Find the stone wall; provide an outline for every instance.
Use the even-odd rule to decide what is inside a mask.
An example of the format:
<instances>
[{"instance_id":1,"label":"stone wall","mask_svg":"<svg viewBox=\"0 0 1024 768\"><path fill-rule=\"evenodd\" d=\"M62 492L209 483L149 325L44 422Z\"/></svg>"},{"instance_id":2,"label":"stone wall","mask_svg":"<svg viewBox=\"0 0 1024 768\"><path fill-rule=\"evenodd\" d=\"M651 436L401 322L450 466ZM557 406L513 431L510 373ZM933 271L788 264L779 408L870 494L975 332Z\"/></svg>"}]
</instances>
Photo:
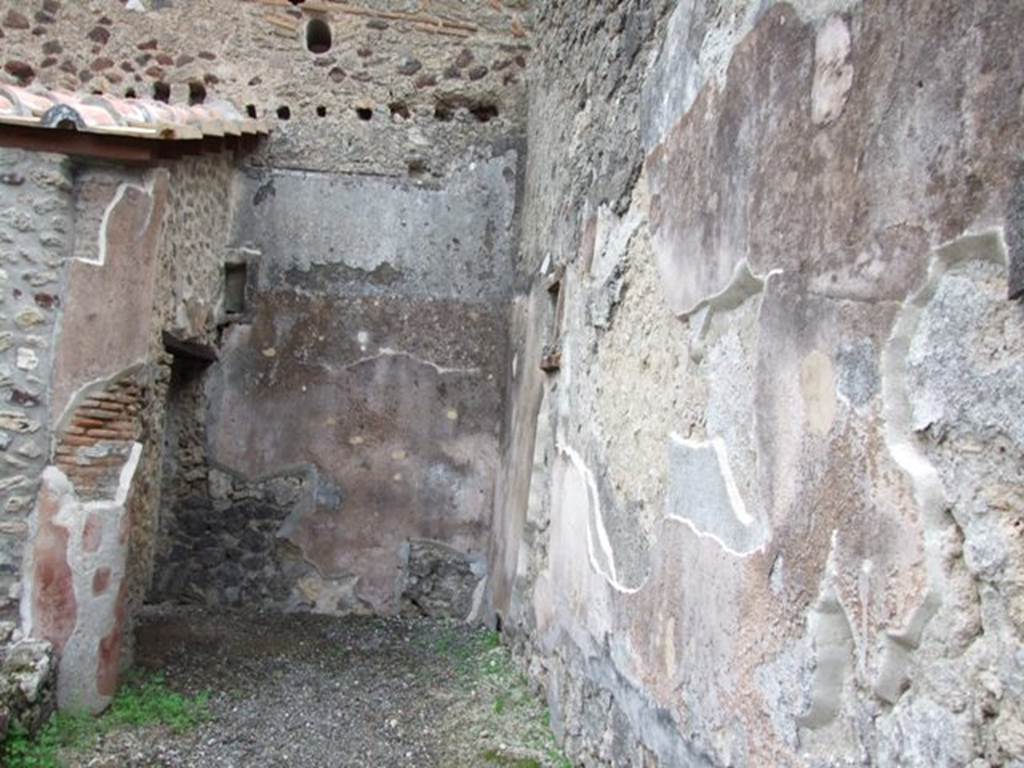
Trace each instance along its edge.
<instances>
[{"instance_id":1,"label":"stone wall","mask_svg":"<svg viewBox=\"0 0 1024 768\"><path fill-rule=\"evenodd\" d=\"M0 419L0 603L0 740L14 719L31 728L40 724L55 706L55 666L50 642L27 638L19 624L23 556L31 544L30 519L43 470L51 456L49 424L51 411L49 373L53 358L53 340L60 304L60 291L66 255L72 236L72 181L70 167L62 157L0 150L0 333L0 396L4 402Z\"/></svg>"},{"instance_id":2,"label":"stone wall","mask_svg":"<svg viewBox=\"0 0 1024 768\"><path fill-rule=\"evenodd\" d=\"M516 276L513 261L524 131L528 9L518 0L467 9L459 2L435 2L421 11L404 2L289 4L281 2L145 2L141 13L112 0L93 4L48 2L34 14L11 2L0 17L8 77L58 87L126 93L181 102L226 98L275 124L265 151L251 158L237 198L224 194L212 205L217 222L206 217L213 164L184 162L152 191L168 198L152 328L132 342L151 341L152 378L141 433L152 435L166 425L163 459L156 441L143 441L129 562L132 605L150 583L152 598L236 604L259 598L269 604L325 610L397 610L421 604L436 614L441 594L472 592L483 576L505 378L507 303ZM188 260L182 248L202 253L223 232L235 233L227 258L248 270L248 307L224 322L224 360L195 375L188 393L173 390L170 361L155 342L161 329L217 347L220 341L184 295L166 295L166 287L219 284L223 261ZM83 368L134 355L110 341L83 346ZM183 199L204 201L194 216L175 216L178 189ZM340 507L363 522L321 537L321 528L339 529ZM232 229L218 206L236 202L243 215ZM279 477L298 487L285 501L271 488ZM139 304L150 297L126 282L120 290ZM295 385L313 368L323 376L304 391ZM220 554L233 563L211 570L201 564ZM125 191L125 212L148 187ZM288 441L255 450L279 431ZM368 202L386 221L366 216ZM321 51L326 24L331 47ZM68 386L87 376L63 376ZM198 297L200 312L214 305Z\"/></svg>"},{"instance_id":3,"label":"stone wall","mask_svg":"<svg viewBox=\"0 0 1024 768\"><path fill-rule=\"evenodd\" d=\"M523 0L466 5L459 0L435 0L422 13L405 0L376 0L372 2L291 4L274 0L144 0L145 12L133 11L118 0L84 3L67 0L0 1L1 77L75 90L162 98L173 103L227 98L256 116L274 121L275 132L264 161L268 166L439 178L488 143L505 141L511 126L522 126L524 114L525 33L529 20ZM331 33L329 50L309 49L309 24L325 24Z\"/></svg>"},{"instance_id":4,"label":"stone wall","mask_svg":"<svg viewBox=\"0 0 1024 768\"><path fill-rule=\"evenodd\" d=\"M285 521L279 534L309 571L293 570L290 604L328 612L357 611L392 612L418 605L433 615L442 599L415 596L428 584L432 594L472 592L481 580L493 497L507 355L505 325L514 276L517 152L510 150L492 158L469 163L439 183L279 170L247 179L235 229L238 248L253 259L251 322L231 325L225 332L222 361L211 371L208 413L210 463L254 481L302 468L309 472L308 496ZM461 573L460 587L439 587ZM462 613L466 601L459 597L450 610Z\"/></svg>"},{"instance_id":5,"label":"stone wall","mask_svg":"<svg viewBox=\"0 0 1024 768\"><path fill-rule=\"evenodd\" d=\"M521 261L534 287L516 301L511 336L515 352L491 555L489 598L530 673L547 691L554 723L576 765L1017 765L1024 746L1021 509L1024 447L1020 427L1024 316L1007 276L1020 255L1021 53L1014 40L1024 23L1019 7L1004 3L712 2L582 4L552 0L539 9L530 85L529 144Z\"/></svg>"},{"instance_id":6,"label":"stone wall","mask_svg":"<svg viewBox=\"0 0 1024 768\"><path fill-rule=\"evenodd\" d=\"M0 417L0 447L3 453L0 468L0 498L2 521L0 528L0 611L3 621L17 618L23 553L28 533L27 520L35 498L41 471L48 461L51 448L48 435L51 409L48 373L53 355L53 337L66 252L72 235L72 183L70 169L62 157L5 151L0 154L0 282L3 288L0 339L0 389L3 405Z\"/></svg>"},{"instance_id":7,"label":"stone wall","mask_svg":"<svg viewBox=\"0 0 1024 768\"><path fill-rule=\"evenodd\" d=\"M25 415L4 425L10 459L28 457L25 436L38 445L31 462L21 461L20 478L8 504L7 532L21 533L4 547L15 557L8 570L12 612L20 607L21 633L51 643L59 671L55 697L62 706L99 710L112 698L122 664L130 657L130 616L149 585L159 514L164 412L171 357L164 349L166 332L195 343L216 341L234 173L232 159L187 160L165 168L123 169L4 151L5 189L15 190L6 213L11 224L4 261L14 280L5 293L4 322L11 324L12 371L8 385ZM20 541L32 542L21 557ZM22 722L31 715L12 712Z\"/></svg>"}]
</instances>

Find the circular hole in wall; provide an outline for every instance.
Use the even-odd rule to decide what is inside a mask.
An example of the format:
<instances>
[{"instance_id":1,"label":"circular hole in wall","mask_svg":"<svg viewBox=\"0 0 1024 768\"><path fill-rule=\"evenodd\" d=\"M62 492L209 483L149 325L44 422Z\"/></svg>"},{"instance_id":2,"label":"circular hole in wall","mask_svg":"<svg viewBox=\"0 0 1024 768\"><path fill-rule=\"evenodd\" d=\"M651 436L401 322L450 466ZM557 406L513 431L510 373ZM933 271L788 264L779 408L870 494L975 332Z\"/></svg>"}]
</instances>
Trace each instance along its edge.
<instances>
[{"instance_id":1,"label":"circular hole in wall","mask_svg":"<svg viewBox=\"0 0 1024 768\"><path fill-rule=\"evenodd\" d=\"M331 48L332 42L332 34L331 29L328 23L322 19L318 18L311 18L306 25L306 33L305 37L307 50L315 54L320 54L328 52Z\"/></svg>"},{"instance_id":2,"label":"circular hole in wall","mask_svg":"<svg viewBox=\"0 0 1024 768\"><path fill-rule=\"evenodd\" d=\"M390 114L394 117L398 117L404 119L410 119L411 113L407 105L402 102L394 102L389 105Z\"/></svg>"},{"instance_id":3,"label":"circular hole in wall","mask_svg":"<svg viewBox=\"0 0 1024 768\"><path fill-rule=\"evenodd\" d=\"M124 96L129 99L133 99L137 98L136 90L130 87L126 89Z\"/></svg>"},{"instance_id":4,"label":"circular hole in wall","mask_svg":"<svg viewBox=\"0 0 1024 768\"><path fill-rule=\"evenodd\" d=\"M322 118L327 116L327 109L325 106L321 105L316 107L316 112L317 116Z\"/></svg>"},{"instance_id":5,"label":"circular hole in wall","mask_svg":"<svg viewBox=\"0 0 1024 768\"><path fill-rule=\"evenodd\" d=\"M205 86L201 82L195 81L191 81L189 84L189 105L195 105L202 104L205 102L207 94Z\"/></svg>"},{"instance_id":6,"label":"circular hole in wall","mask_svg":"<svg viewBox=\"0 0 1024 768\"><path fill-rule=\"evenodd\" d=\"M373 116L373 110L367 107L357 107L355 110L358 118L363 121L367 121L371 120Z\"/></svg>"},{"instance_id":7,"label":"circular hole in wall","mask_svg":"<svg viewBox=\"0 0 1024 768\"><path fill-rule=\"evenodd\" d=\"M448 122L452 120L454 115L453 111L447 104L436 104L434 114L436 120L443 122Z\"/></svg>"},{"instance_id":8,"label":"circular hole in wall","mask_svg":"<svg viewBox=\"0 0 1024 768\"><path fill-rule=\"evenodd\" d=\"M286 121L290 119L291 115L290 109L287 105L278 107L276 112L277 116L280 120Z\"/></svg>"},{"instance_id":9,"label":"circular hole in wall","mask_svg":"<svg viewBox=\"0 0 1024 768\"><path fill-rule=\"evenodd\" d=\"M154 100L166 103L169 102L171 90L169 84L160 81L153 83L152 96Z\"/></svg>"}]
</instances>

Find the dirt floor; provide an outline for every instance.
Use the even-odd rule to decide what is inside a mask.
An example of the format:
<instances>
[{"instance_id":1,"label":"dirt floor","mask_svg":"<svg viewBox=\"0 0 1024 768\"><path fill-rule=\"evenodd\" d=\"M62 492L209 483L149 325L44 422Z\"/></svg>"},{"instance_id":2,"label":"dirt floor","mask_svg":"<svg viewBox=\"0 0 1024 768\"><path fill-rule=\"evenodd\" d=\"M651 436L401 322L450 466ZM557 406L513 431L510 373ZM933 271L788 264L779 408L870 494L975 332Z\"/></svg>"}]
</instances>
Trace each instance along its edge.
<instances>
[{"instance_id":1,"label":"dirt floor","mask_svg":"<svg viewBox=\"0 0 1024 768\"><path fill-rule=\"evenodd\" d=\"M180 735L165 727L123 729L107 735L88 750L60 756L68 768L123 768L127 766L340 767L384 768L392 766L458 768L569 766L554 744L545 708L531 692L494 633L440 621L176 610L143 615L137 628L137 664L145 671L161 671L170 687L185 694L209 693L209 720Z\"/></svg>"}]
</instances>

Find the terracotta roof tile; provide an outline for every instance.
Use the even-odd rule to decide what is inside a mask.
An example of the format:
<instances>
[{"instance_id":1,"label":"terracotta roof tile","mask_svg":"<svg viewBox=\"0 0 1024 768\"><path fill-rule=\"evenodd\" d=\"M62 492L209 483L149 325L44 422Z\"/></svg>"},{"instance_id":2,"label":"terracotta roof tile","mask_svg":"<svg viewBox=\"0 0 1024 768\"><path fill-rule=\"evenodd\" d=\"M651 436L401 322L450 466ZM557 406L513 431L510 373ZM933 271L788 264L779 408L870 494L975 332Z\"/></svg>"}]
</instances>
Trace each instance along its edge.
<instances>
[{"instance_id":1,"label":"terracotta roof tile","mask_svg":"<svg viewBox=\"0 0 1024 768\"><path fill-rule=\"evenodd\" d=\"M147 99L126 99L105 95L91 95L58 90L51 91L0 84L0 126L5 124L46 128L74 128L82 132L165 140L198 139L209 136L265 134L269 132L266 122L247 118L233 105L225 100L190 106L172 105Z\"/></svg>"}]
</instances>

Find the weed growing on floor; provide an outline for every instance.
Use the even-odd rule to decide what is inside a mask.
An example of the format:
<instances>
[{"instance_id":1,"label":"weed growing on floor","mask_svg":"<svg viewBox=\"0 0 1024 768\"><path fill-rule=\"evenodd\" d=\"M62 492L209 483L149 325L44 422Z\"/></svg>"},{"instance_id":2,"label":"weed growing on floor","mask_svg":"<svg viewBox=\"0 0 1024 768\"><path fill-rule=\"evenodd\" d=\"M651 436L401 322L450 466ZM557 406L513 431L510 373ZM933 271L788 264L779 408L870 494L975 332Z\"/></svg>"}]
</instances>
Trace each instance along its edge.
<instances>
[{"instance_id":1,"label":"weed growing on floor","mask_svg":"<svg viewBox=\"0 0 1024 768\"><path fill-rule=\"evenodd\" d=\"M97 718L85 713L56 713L33 740L18 724L12 727L0 753L6 760L7 768L60 768L59 754L61 750L79 751L86 748L99 738L115 730L163 725L180 734L190 730L208 718L208 694L204 693L194 697L188 697L168 689L162 674L144 679L137 679L124 685L105 714Z\"/></svg>"},{"instance_id":2,"label":"weed growing on floor","mask_svg":"<svg viewBox=\"0 0 1024 768\"><path fill-rule=\"evenodd\" d=\"M489 765L500 766L503 768L542 768L542 764L538 761L532 758L517 758L504 755L496 750L487 750L482 755Z\"/></svg>"},{"instance_id":3,"label":"weed growing on floor","mask_svg":"<svg viewBox=\"0 0 1024 768\"><path fill-rule=\"evenodd\" d=\"M434 642L434 651L449 663L461 680L467 691L490 700L491 720L485 727L492 734L514 731L518 734L512 742L519 741L527 750L527 754L515 754L515 750L487 749L478 753L485 764L507 768L572 768L571 764L559 750L550 726L550 715L531 692L528 680L515 666L508 651L501 643L501 637L497 632L457 633L447 627Z\"/></svg>"}]
</instances>

